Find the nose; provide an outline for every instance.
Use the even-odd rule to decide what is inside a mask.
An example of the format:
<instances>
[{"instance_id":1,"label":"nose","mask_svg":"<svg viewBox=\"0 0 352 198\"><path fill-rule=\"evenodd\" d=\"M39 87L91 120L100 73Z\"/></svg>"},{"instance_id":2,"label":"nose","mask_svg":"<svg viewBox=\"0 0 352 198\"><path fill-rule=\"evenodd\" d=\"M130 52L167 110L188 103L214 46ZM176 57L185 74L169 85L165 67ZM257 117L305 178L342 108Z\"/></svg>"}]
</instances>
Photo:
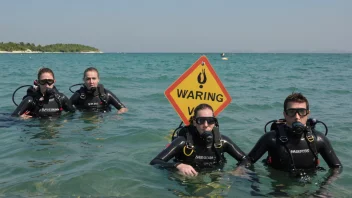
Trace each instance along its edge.
<instances>
[{"instance_id":1,"label":"nose","mask_svg":"<svg viewBox=\"0 0 352 198\"><path fill-rule=\"evenodd\" d=\"M208 123L205 119L204 126L206 126L207 128L208 124Z\"/></svg>"},{"instance_id":2,"label":"nose","mask_svg":"<svg viewBox=\"0 0 352 198\"><path fill-rule=\"evenodd\" d=\"M295 118L298 119L300 118L300 114L299 116L298 112L295 113Z\"/></svg>"}]
</instances>

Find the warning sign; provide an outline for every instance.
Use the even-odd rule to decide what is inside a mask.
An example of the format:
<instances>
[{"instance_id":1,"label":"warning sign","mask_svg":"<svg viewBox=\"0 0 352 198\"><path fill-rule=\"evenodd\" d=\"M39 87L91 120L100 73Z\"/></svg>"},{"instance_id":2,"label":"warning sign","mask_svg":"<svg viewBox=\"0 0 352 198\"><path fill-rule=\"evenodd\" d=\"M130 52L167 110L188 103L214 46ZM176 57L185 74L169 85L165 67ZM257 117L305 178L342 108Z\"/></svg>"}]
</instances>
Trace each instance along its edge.
<instances>
[{"instance_id":1,"label":"warning sign","mask_svg":"<svg viewBox=\"0 0 352 198\"><path fill-rule=\"evenodd\" d=\"M165 90L165 95L179 115L182 121L187 125L189 124L189 119L194 113L194 108L202 103L206 103L213 107L214 112L215 116L219 114L232 100L230 96L217 75L215 71L209 62L206 56L202 56L168 88Z\"/></svg>"}]
</instances>

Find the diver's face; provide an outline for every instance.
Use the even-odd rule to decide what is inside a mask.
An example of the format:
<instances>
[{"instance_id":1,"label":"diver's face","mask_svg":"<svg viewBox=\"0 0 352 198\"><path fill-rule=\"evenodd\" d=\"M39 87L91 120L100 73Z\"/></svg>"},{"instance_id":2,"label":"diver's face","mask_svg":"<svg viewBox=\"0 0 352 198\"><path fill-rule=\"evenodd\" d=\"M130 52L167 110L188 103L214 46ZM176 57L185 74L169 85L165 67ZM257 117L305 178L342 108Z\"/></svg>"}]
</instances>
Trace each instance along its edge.
<instances>
[{"instance_id":1,"label":"diver's face","mask_svg":"<svg viewBox=\"0 0 352 198\"><path fill-rule=\"evenodd\" d=\"M40 87L40 89L43 93L47 88L53 88L54 86L55 80L52 74L47 72L41 74L40 79L38 79L38 83Z\"/></svg>"},{"instance_id":2,"label":"diver's face","mask_svg":"<svg viewBox=\"0 0 352 198\"><path fill-rule=\"evenodd\" d=\"M196 126L197 129L200 134L204 133L206 131L212 131L215 125L213 118L214 119L213 113L211 109L207 108L198 111L196 116L193 121L193 125ZM206 120L210 120L209 122Z\"/></svg>"},{"instance_id":3,"label":"diver's face","mask_svg":"<svg viewBox=\"0 0 352 198\"><path fill-rule=\"evenodd\" d=\"M286 124L290 127L292 127L292 123L295 122L300 122L304 125L306 125L310 112L307 108L307 106L306 102L288 102L286 110L283 113L284 116L286 120Z\"/></svg>"},{"instance_id":4,"label":"diver's face","mask_svg":"<svg viewBox=\"0 0 352 198\"><path fill-rule=\"evenodd\" d=\"M99 82L99 80L98 73L95 71L87 71L85 75L84 81L85 85L88 89L91 89L93 87L97 87Z\"/></svg>"}]
</instances>

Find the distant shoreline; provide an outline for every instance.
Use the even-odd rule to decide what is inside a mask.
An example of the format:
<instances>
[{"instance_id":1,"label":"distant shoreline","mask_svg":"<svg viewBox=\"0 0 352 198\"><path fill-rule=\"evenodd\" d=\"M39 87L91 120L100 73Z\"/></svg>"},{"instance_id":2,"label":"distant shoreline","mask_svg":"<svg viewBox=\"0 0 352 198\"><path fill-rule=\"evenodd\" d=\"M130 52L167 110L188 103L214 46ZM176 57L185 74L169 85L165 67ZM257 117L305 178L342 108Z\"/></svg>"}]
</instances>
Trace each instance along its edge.
<instances>
[{"instance_id":1,"label":"distant shoreline","mask_svg":"<svg viewBox=\"0 0 352 198\"><path fill-rule=\"evenodd\" d=\"M100 51L93 51L77 52L49 52L35 51L27 50L25 51L0 51L0 54L20 54L25 53L32 54L47 53L104 53Z\"/></svg>"},{"instance_id":2,"label":"distant shoreline","mask_svg":"<svg viewBox=\"0 0 352 198\"><path fill-rule=\"evenodd\" d=\"M65 44L61 43L45 45L46 46L37 45L37 46L33 43L26 43L22 42L18 43L11 42L3 43L5 42L0 42L0 53L12 53L16 54L33 53L31 54L38 53L102 53L98 48L92 47L80 44Z\"/></svg>"}]
</instances>

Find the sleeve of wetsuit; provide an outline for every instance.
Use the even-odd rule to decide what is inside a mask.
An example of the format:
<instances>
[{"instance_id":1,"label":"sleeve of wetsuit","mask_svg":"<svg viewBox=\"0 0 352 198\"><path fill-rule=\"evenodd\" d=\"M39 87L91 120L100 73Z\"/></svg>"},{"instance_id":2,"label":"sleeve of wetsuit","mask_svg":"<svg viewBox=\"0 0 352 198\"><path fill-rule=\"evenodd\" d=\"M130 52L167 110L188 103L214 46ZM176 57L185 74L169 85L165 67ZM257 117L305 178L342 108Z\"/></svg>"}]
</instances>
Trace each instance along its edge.
<instances>
[{"instance_id":1,"label":"sleeve of wetsuit","mask_svg":"<svg viewBox=\"0 0 352 198\"><path fill-rule=\"evenodd\" d=\"M317 147L318 153L320 153L323 158L330 168L341 168L342 166L342 165L331 145L330 142L327 137L323 134L319 132L317 132Z\"/></svg>"},{"instance_id":2,"label":"sleeve of wetsuit","mask_svg":"<svg viewBox=\"0 0 352 198\"><path fill-rule=\"evenodd\" d=\"M72 105L71 101L63 94L61 94L61 100L63 109L67 112L68 111L73 113L74 111L75 113L75 109Z\"/></svg>"},{"instance_id":3,"label":"sleeve of wetsuit","mask_svg":"<svg viewBox=\"0 0 352 198\"><path fill-rule=\"evenodd\" d=\"M316 132L317 136L317 145L316 143L318 153L320 153L323 158L328 165L331 169L331 171L329 171L328 175L324 181L322 182L317 194L321 194L324 195L327 191L328 193L328 185L329 185L336 180L342 171L342 165L340 161L336 155L327 137L323 134L319 132Z\"/></svg>"},{"instance_id":4,"label":"sleeve of wetsuit","mask_svg":"<svg viewBox=\"0 0 352 198\"><path fill-rule=\"evenodd\" d=\"M108 104L112 104L117 110L120 110L122 108L126 108L126 107L112 92L107 89L105 89L106 94L108 99L107 99Z\"/></svg>"},{"instance_id":5,"label":"sleeve of wetsuit","mask_svg":"<svg viewBox=\"0 0 352 198\"><path fill-rule=\"evenodd\" d=\"M247 158L242 161L239 165L248 167L254 163L262 157L268 150L268 145L273 142L273 137L275 137L275 131L272 131L265 134L258 140L256 144L247 156Z\"/></svg>"},{"instance_id":6,"label":"sleeve of wetsuit","mask_svg":"<svg viewBox=\"0 0 352 198\"><path fill-rule=\"evenodd\" d=\"M27 96L27 97L23 99L16 109L12 114L12 116L19 116L23 114L24 113L29 110L30 111L33 107L33 97L31 96Z\"/></svg>"},{"instance_id":7,"label":"sleeve of wetsuit","mask_svg":"<svg viewBox=\"0 0 352 198\"><path fill-rule=\"evenodd\" d=\"M156 156L150 163L150 165L155 165L161 168L174 168L180 163L172 162L167 162L171 159L182 152L183 147L185 146L186 140L183 136L176 138L172 143Z\"/></svg>"},{"instance_id":8,"label":"sleeve of wetsuit","mask_svg":"<svg viewBox=\"0 0 352 198\"><path fill-rule=\"evenodd\" d=\"M223 146L223 151L226 152L234 158L239 162L243 160L246 156L244 152L228 137L224 135L220 135L222 136Z\"/></svg>"},{"instance_id":9,"label":"sleeve of wetsuit","mask_svg":"<svg viewBox=\"0 0 352 198\"><path fill-rule=\"evenodd\" d=\"M71 104L73 105L77 105L80 98L80 94L77 90L70 98L71 99L69 99Z\"/></svg>"}]
</instances>

